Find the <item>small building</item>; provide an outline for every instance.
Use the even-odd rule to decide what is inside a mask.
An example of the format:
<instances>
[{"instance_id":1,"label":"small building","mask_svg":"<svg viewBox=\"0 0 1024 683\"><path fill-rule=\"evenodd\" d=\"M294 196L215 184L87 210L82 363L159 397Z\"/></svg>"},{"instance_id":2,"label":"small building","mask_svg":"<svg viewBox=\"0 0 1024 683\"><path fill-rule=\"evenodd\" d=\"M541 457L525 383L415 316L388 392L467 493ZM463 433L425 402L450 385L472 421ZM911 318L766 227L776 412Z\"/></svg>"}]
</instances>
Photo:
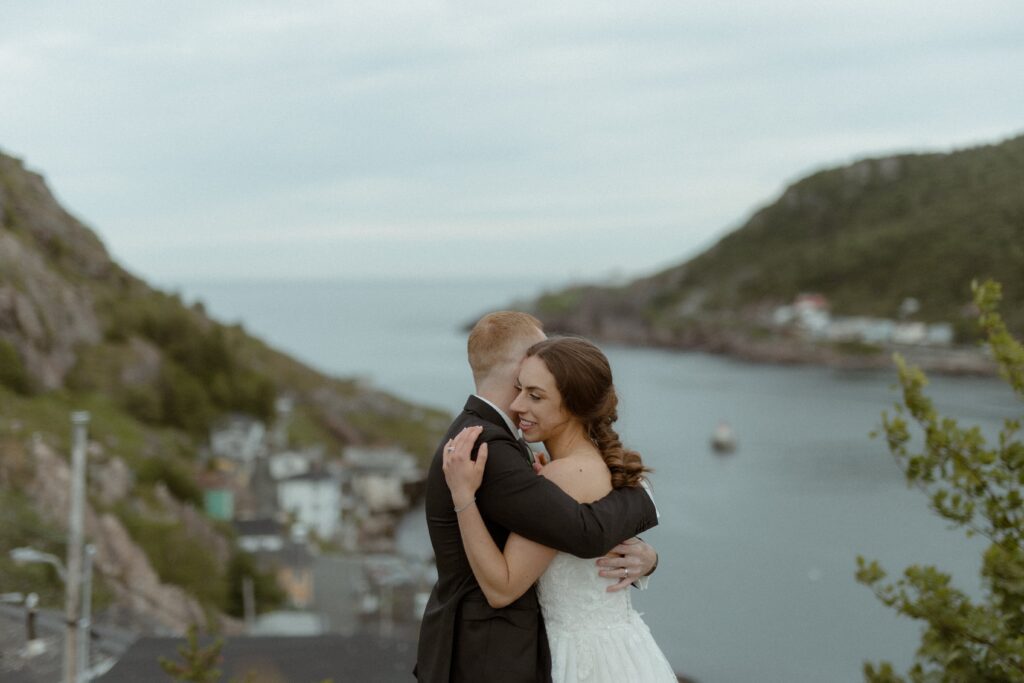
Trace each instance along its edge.
<instances>
[{"instance_id":1,"label":"small building","mask_svg":"<svg viewBox=\"0 0 1024 683\"><path fill-rule=\"evenodd\" d=\"M891 341L894 325L891 320L866 317L836 317L831 320L824 332L825 338L834 341L857 341L872 344L885 344Z\"/></svg>"},{"instance_id":2,"label":"small building","mask_svg":"<svg viewBox=\"0 0 1024 683\"><path fill-rule=\"evenodd\" d=\"M926 343L935 346L951 346L954 340L954 329L952 324L948 323L937 323L928 325L926 336Z\"/></svg>"},{"instance_id":3,"label":"small building","mask_svg":"<svg viewBox=\"0 0 1024 683\"><path fill-rule=\"evenodd\" d=\"M285 527L274 519L252 519L250 520L236 520L233 524L237 534L237 540L239 547L250 553L281 551L285 543Z\"/></svg>"},{"instance_id":4,"label":"small building","mask_svg":"<svg viewBox=\"0 0 1024 683\"><path fill-rule=\"evenodd\" d=\"M235 491L231 479L231 475L225 472L217 470L212 470L201 473L198 477L198 483L203 493L203 502L205 514L213 519L224 521L229 521L233 519L235 512Z\"/></svg>"},{"instance_id":5,"label":"small building","mask_svg":"<svg viewBox=\"0 0 1024 683\"><path fill-rule=\"evenodd\" d=\"M290 610L277 611L265 613L257 617L250 631L250 636L315 636L327 633L327 620L323 615L313 612Z\"/></svg>"},{"instance_id":6,"label":"small building","mask_svg":"<svg viewBox=\"0 0 1024 683\"><path fill-rule=\"evenodd\" d=\"M332 538L338 532L341 516L341 486L339 481L326 472L320 471L312 471L306 474L295 476L278 482L278 500L282 510L294 516L295 530L300 536L304 533L313 532L322 539Z\"/></svg>"},{"instance_id":7,"label":"small building","mask_svg":"<svg viewBox=\"0 0 1024 683\"><path fill-rule=\"evenodd\" d=\"M213 455L243 462L250 462L265 452L265 446L266 426L260 421L248 415L236 413L228 416L217 422L210 432L210 442Z\"/></svg>"},{"instance_id":8,"label":"small building","mask_svg":"<svg viewBox=\"0 0 1024 683\"><path fill-rule=\"evenodd\" d=\"M925 342L927 335L927 326L921 322L903 322L895 325L893 333L892 341L897 344L912 345L918 345Z\"/></svg>"},{"instance_id":9,"label":"small building","mask_svg":"<svg viewBox=\"0 0 1024 683\"><path fill-rule=\"evenodd\" d=\"M233 518L234 512L234 495L232 491L225 489L208 489L203 491L204 509L207 515L213 519L224 521L229 521Z\"/></svg>"},{"instance_id":10,"label":"small building","mask_svg":"<svg viewBox=\"0 0 1024 683\"><path fill-rule=\"evenodd\" d=\"M322 449L313 448L302 451L291 450L274 453L268 457L270 473L274 480L278 481L308 473L315 466L322 462Z\"/></svg>"},{"instance_id":11,"label":"small building","mask_svg":"<svg viewBox=\"0 0 1024 683\"><path fill-rule=\"evenodd\" d=\"M824 336L830 321L829 307L827 299L823 295L805 293L797 296L792 305L778 307L773 312L772 321L775 325L780 326L795 324L806 333L815 337Z\"/></svg>"},{"instance_id":12,"label":"small building","mask_svg":"<svg viewBox=\"0 0 1024 683\"><path fill-rule=\"evenodd\" d=\"M886 344L891 341L895 325L892 320L880 318L867 318L863 327L860 332L860 337L861 341L871 344Z\"/></svg>"},{"instance_id":13,"label":"small building","mask_svg":"<svg viewBox=\"0 0 1024 683\"><path fill-rule=\"evenodd\" d=\"M347 484L346 488L358 505L373 513L407 509L410 502L407 488L423 479L424 475L412 455L398 448L372 448L350 447L345 450L343 461L346 472Z\"/></svg>"},{"instance_id":14,"label":"small building","mask_svg":"<svg viewBox=\"0 0 1024 683\"><path fill-rule=\"evenodd\" d=\"M313 557L305 544L295 542L288 537L284 525L273 519L254 519L234 521L239 547L254 556L257 566L263 571L272 573L277 580L278 586L286 593L290 606L298 608L306 608L312 603L314 587L313 566Z\"/></svg>"}]
</instances>

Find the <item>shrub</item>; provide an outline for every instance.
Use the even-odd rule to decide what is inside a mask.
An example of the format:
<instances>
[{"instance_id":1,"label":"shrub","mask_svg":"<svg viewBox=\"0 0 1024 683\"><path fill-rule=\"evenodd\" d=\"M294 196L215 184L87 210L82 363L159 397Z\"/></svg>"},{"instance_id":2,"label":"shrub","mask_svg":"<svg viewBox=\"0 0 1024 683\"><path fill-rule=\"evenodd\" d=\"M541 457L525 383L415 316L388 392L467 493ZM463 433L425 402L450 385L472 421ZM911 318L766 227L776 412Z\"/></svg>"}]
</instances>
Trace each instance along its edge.
<instances>
[{"instance_id":1,"label":"shrub","mask_svg":"<svg viewBox=\"0 0 1024 683\"><path fill-rule=\"evenodd\" d=\"M123 505L116 511L132 538L144 551L162 581L180 586L207 606L222 609L226 599L227 587L224 575L214 555L199 541L191 537L181 522L150 519Z\"/></svg>"},{"instance_id":2,"label":"shrub","mask_svg":"<svg viewBox=\"0 0 1024 683\"><path fill-rule=\"evenodd\" d=\"M29 395L32 391L31 379L16 348L9 341L0 339L0 383L18 393L22 395Z\"/></svg>"},{"instance_id":3,"label":"shrub","mask_svg":"<svg viewBox=\"0 0 1024 683\"><path fill-rule=\"evenodd\" d=\"M190 468L180 461L166 457L156 456L143 459L136 468L137 483L151 485L161 481L173 496L183 502L187 502L201 508L203 503L203 496Z\"/></svg>"}]
</instances>

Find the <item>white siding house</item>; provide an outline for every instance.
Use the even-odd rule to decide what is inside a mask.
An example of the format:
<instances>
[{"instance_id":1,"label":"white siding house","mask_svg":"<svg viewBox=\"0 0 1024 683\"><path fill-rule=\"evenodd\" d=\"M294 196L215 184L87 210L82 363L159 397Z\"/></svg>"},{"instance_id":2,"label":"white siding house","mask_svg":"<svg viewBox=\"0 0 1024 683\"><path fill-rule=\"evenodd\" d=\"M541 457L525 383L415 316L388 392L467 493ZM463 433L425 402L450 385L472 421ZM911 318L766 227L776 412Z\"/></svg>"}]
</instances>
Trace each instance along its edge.
<instances>
[{"instance_id":1,"label":"white siding house","mask_svg":"<svg viewBox=\"0 0 1024 683\"><path fill-rule=\"evenodd\" d=\"M294 515L297 531L313 531L322 539L332 538L339 530L341 511L341 491L340 484L335 478L324 472L311 472L282 480L278 485L278 498L281 509Z\"/></svg>"},{"instance_id":2,"label":"white siding house","mask_svg":"<svg viewBox=\"0 0 1024 683\"><path fill-rule=\"evenodd\" d=\"M214 455L242 462L250 462L265 452L265 444L266 426L260 421L244 415L237 414L228 417L217 424L211 431L210 437L211 449Z\"/></svg>"}]
</instances>

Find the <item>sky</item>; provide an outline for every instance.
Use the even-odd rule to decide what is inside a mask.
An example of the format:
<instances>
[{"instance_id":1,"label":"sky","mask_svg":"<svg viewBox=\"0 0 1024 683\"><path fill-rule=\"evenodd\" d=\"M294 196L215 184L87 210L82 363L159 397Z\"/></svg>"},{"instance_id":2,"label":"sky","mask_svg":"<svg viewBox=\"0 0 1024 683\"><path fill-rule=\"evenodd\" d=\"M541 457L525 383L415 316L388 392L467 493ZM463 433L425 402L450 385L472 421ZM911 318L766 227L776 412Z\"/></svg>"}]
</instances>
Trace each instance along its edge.
<instances>
[{"instance_id":1,"label":"sky","mask_svg":"<svg viewBox=\"0 0 1024 683\"><path fill-rule=\"evenodd\" d=\"M510 278L554 282L633 276L665 267L702 251L780 194L786 185L815 170L867 157L907 151L945 151L1024 134L1024 4L1017 0L734 1L403 2L110 1L0 0L0 148L44 175L64 206L97 232L123 266L157 283L171 284L193 280L348 278Z\"/></svg>"}]
</instances>

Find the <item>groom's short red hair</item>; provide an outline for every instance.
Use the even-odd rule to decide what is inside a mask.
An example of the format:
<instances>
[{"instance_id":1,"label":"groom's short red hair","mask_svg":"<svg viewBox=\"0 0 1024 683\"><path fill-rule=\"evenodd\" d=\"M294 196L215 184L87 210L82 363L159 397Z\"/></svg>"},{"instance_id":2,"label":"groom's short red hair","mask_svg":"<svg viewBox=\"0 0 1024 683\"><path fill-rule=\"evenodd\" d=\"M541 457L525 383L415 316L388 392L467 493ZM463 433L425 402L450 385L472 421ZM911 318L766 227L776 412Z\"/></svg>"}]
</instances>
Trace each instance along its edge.
<instances>
[{"instance_id":1,"label":"groom's short red hair","mask_svg":"<svg viewBox=\"0 0 1024 683\"><path fill-rule=\"evenodd\" d=\"M469 335L467 345L468 357L474 378L478 381L488 375L496 365L508 360L509 351L517 341L525 337L535 336L537 332L543 332L543 324L535 317L527 313L516 311L497 311L483 316L474 326Z\"/></svg>"}]
</instances>

